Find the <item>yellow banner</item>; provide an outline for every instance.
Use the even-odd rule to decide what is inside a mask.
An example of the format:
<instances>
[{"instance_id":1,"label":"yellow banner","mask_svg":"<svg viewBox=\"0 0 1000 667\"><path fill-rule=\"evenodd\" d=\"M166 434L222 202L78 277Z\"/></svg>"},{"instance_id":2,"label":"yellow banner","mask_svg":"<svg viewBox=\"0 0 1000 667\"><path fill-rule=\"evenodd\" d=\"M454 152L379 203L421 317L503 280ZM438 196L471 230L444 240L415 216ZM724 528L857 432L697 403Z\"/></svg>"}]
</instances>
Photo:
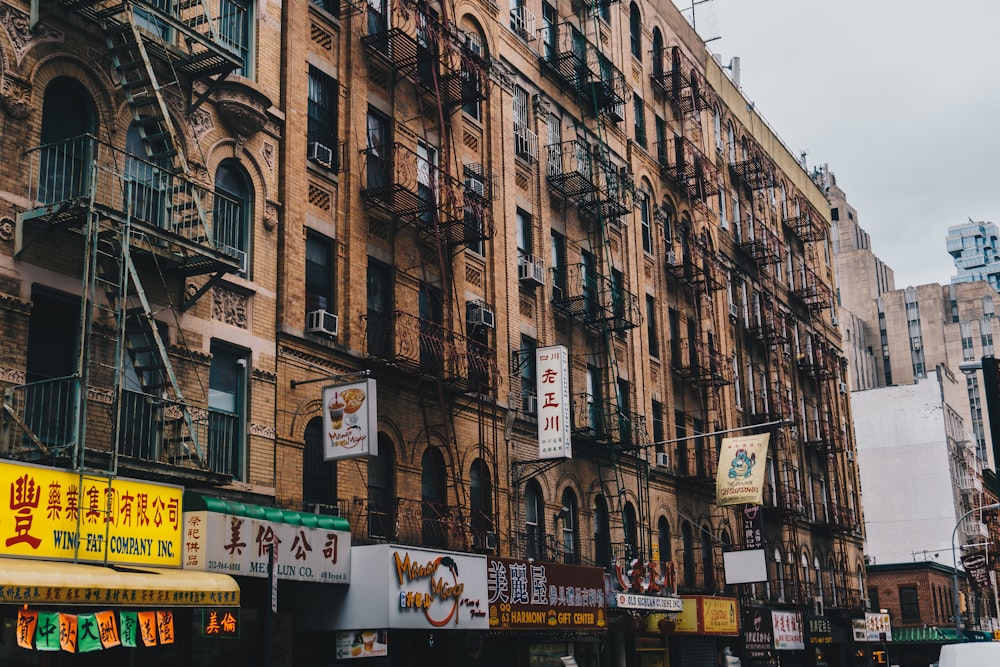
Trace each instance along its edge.
<instances>
[{"instance_id":1,"label":"yellow banner","mask_svg":"<svg viewBox=\"0 0 1000 667\"><path fill-rule=\"evenodd\" d=\"M698 616L698 599L693 597L681 599L683 608L681 613L676 618L675 632L682 633L697 633L699 629Z\"/></svg>"},{"instance_id":2,"label":"yellow banner","mask_svg":"<svg viewBox=\"0 0 1000 667\"><path fill-rule=\"evenodd\" d=\"M120 478L108 478L37 466L0 462L0 552L5 556L30 557L88 562L124 564L139 564L180 567L181 562L182 488L141 482Z\"/></svg>"},{"instance_id":3,"label":"yellow banner","mask_svg":"<svg viewBox=\"0 0 1000 667\"><path fill-rule=\"evenodd\" d=\"M706 597L701 599L703 608L703 629L706 634L723 634L734 635L738 634L738 617L735 598L710 598Z\"/></svg>"},{"instance_id":4,"label":"yellow banner","mask_svg":"<svg viewBox=\"0 0 1000 667\"><path fill-rule=\"evenodd\" d=\"M717 479L717 504L720 506L742 504L761 504L766 465L767 451L770 433L764 433L755 435L727 438L722 439L720 452Z\"/></svg>"}]
</instances>

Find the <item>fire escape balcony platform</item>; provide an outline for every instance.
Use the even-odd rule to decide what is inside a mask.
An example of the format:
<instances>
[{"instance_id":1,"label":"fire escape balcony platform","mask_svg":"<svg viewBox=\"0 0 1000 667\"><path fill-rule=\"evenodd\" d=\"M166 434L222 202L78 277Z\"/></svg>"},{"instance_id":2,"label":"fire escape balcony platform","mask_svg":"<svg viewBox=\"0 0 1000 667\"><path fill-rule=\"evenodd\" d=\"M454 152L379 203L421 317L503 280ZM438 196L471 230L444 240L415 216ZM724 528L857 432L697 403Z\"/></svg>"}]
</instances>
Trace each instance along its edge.
<instances>
[{"instance_id":1,"label":"fire escape balcony platform","mask_svg":"<svg viewBox=\"0 0 1000 667\"><path fill-rule=\"evenodd\" d=\"M583 141L569 141L547 146L546 173L548 181L562 196L578 201L594 195L597 191L595 172L597 166L592 157L593 147Z\"/></svg>"},{"instance_id":2,"label":"fire escape balcony platform","mask_svg":"<svg viewBox=\"0 0 1000 667\"><path fill-rule=\"evenodd\" d=\"M552 303L555 309L567 316L577 318L591 329L606 329L610 331L624 331L638 326L641 321L641 316L638 297L625 289L615 286L612 280L581 264L575 264L564 267L564 288L559 298L554 298Z\"/></svg>"},{"instance_id":3,"label":"fire escape balcony platform","mask_svg":"<svg viewBox=\"0 0 1000 667\"><path fill-rule=\"evenodd\" d=\"M694 360L689 356L684 357L683 364L679 369L680 375L686 379L691 385L705 387L720 387L734 383L734 374L731 360L727 359L720 351L709 348L707 344L699 342L696 347Z\"/></svg>"}]
</instances>

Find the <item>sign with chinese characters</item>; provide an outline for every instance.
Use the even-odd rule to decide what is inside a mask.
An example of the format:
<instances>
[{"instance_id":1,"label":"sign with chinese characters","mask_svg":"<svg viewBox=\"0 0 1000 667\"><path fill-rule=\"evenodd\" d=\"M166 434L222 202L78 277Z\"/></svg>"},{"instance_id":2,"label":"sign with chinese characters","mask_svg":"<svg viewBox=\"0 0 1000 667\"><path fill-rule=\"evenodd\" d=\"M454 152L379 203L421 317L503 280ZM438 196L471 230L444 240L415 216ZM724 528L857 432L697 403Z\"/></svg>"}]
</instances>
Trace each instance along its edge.
<instances>
[{"instance_id":1,"label":"sign with chinese characters","mask_svg":"<svg viewBox=\"0 0 1000 667\"><path fill-rule=\"evenodd\" d=\"M742 504L761 504L762 500L764 477L770 433L763 433L754 435L723 438L721 444L717 480L717 504L720 506Z\"/></svg>"},{"instance_id":2,"label":"sign with chinese characters","mask_svg":"<svg viewBox=\"0 0 1000 667\"><path fill-rule=\"evenodd\" d=\"M744 549L749 550L763 549L763 543L761 527L761 515L760 506L749 504L744 507L742 514L742 520L744 539Z\"/></svg>"},{"instance_id":3,"label":"sign with chinese characters","mask_svg":"<svg viewBox=\"0 0 1000 667\"><path fill-rule=\"evenodd\" d=\"M240 638L240 610L235 608L202 608L200 628L201 635L205 637L228 638Z\"/></svg>"},{"instance_id":4,"label":"sign with chinese characters","mask_svg":"<svg viewBox=\"0 0 1000 667\"><path fill-rule=\"evenodd\" d=\"M566 346L558 345L536 349L536 371L537 411L539 446L539 458L572 458L572 449L570 431L570 406L568 360L568 352Z\"/></svg>"},{"instance_id":5,"label":"sign with chinese characters","mask_svg":"<svg viewBox=\"0 0 1000 667\"><path fill-rule=\"evenodd\" d=\"M322 394L324 435L324 458L329 461L377 454L377 413L376 382L373 378L358 382L325 387Z\"/></svg>"},{"instance_id":6,"label":"sign with chinese characters","mask_svg":"<svg viewBox=\"0 0 1000 667\"><path fill-rule=\"evenodd\" d=\"M24 464L0 462L0 552L3 556L34 557L57 560L177 567L181 565L181 536L182 488L135 481L123 478L110 478Z\"/></svg>"},{"instance_id":7,"label":"sign with chinese characters","mask_svg":"<svg viewBox=\"0 0 1000 667\"><path fill-rule=\"evenodd\" d=\"M282 579L328 583L350 583L350 531L329 530L206 511L184 512L184 568L217 572L233 575L267 578L268 574L268 555L271 544L275 547L277 577Z\"/></svg>"},{"instance_id":8,"label":"sign with chinese characters","mask_svg":"<svg viewBox=\"0 0 1000 667\"><path fill-rule=\"evenodd\" d=\"M801 650L805 648L803 632L802 618L800 612L789 612L772 610L772 617L774 640L774 648L778 650Z\"/></svg>"},{"instance_id":9,"label":"sign with chinese characters","mask_svg":"<svg viewBox=\"0 0 1000 667\"><path fill-rule=\"evenodd\" d=\"M603 570L599 568L565 565L490 557L487 561L487 586L489 609L489 625L491 629L530 630L603 630L607 627Z\"/></svg>"},{"instance_id":10,"label":"sign with chinese characters","mask_svg":"<svg viewBox=\"0 0 1000 667\"><path fill-rule=\"evenodd\" d=\"M720 596L681 596L682 610L676 622L675 632L706 635L727 636L734 636L739 634L738 606L735 598Z\"/></svg>"},{"instance_id":11,"label":"sign with chinese characters","mask_svg":"<svg viewBox=\"0 0 1000 667\"><path fill-rule=\"evenodd\" d=\"M832 633L832 625L829 619L821 615L806 614L806 638L809 645L817 645L830 644L833 642Z\"/></svg>"},{"instance_id":12,"label":"sign with chinese characters","mask_svg":"<svg viewBox=\"0 0 1000 667\"><path fill-rule=\"evenodd\" d=\"M866 636L861 641L877 642L882 641L891 641L892 637L890 618L887 613L873 613L867 612L864 620L865 624Z\"/></svg>"},{"instance_id":13,"label":"sign with chinese characters","mask_svg":"<svg viewBox=\"0 0 1000 667\"><path fill-rule=\"evenodd\" d=\"M409 547L392 547L388 567L390 605L389 627L408 629L490 629L487 614L488 601L486 567L486 558L451 552L439 552Z\"/></svg>"},{"instance_id":14,"label":"sign with chinese characters","mask_svg":"<svg viewBox=\"0 0 1000 667\"><path fill-rule=\"evenodd\" d=\"M19 609L15 633L18 646L29 650L80 653L104 650L120 646L131 648L174 643L174 619L172 611L151 611L145 612L104 610L81 614L72 614L56 612L39 612L25 606ZM218 610L222 612L239 614L237 610Z\"/></svg>"},{"instance_id":15,"label":"sign with chinese characters","mask_svg":"<svg viewBox=\"0 0 1000 667\"><path fill-rule=\"evenodd\" d=\"M342 659L380 657L388 655L387 634L385 630L361 630L357 631L336 632L336 659Z\"/></svg>"},{"instance_id":16,"label":"sign with chinese characters","mask_svg":"<svg viewBox=\"0 0 1000 667\"><path fill-rule=\"evenodd\" d=\"M756 660L769 660L773 658L774 636L771 610L757 607L751 609L748 614L747 625L744 630L745 645L747 657Z\"/></svg>"},{"instance_id":17,"label":"sign with chinese characters","mask_svg":"<svg viewBox=\"0 0 1000 667\"><path fill-rule=\"evenodd\" d=\"M614 566L614 577L615 591L619 592L662 597L676 597L676 571L672 561L661 562L633 559L628 565L617 561Z\"/></svg>"}]
</instances>

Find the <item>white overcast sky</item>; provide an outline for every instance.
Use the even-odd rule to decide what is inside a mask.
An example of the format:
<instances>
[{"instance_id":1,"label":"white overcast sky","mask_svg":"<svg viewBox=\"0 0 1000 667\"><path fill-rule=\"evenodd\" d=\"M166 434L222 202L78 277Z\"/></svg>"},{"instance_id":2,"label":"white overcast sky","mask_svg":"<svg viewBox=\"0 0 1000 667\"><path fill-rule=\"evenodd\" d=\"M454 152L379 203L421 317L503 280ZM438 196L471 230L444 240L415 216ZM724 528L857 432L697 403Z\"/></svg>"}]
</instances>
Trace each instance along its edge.
<instances>
[{"instance_id":1,"label":"white overcast sky","mask_svg":"<svg viewBox=\"0 0 1000 667\"><path fill-rule=\"evenodd\" d=\"M948 283L955 267L944 246L947 227L972 219L1000 221L1000 0L714 0L696 15L700 34L717 31L722 37L707 44L727 64L733 55L741 58L743 91L796 155L806 149L809 166L827 163L871 237L873 251L894 269L897 288L931 282ZM682 8L690 5L690 0L674 0Z\"/></svg>"}]
</instances>

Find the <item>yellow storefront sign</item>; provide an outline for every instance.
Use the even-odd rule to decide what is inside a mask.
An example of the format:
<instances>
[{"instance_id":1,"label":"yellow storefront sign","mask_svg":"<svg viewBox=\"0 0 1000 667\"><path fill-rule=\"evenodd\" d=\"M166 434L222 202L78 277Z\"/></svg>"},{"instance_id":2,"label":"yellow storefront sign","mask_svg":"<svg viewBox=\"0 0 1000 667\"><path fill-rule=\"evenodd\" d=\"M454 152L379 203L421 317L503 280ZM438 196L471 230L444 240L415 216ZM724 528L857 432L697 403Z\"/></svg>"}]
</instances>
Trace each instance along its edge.
<instances>
[{"instance_id":1,"label":"yellow storefront sign","mask_svg":"<svg viewBox=\"0 0 1000 667\"><path fill-rule=\"evenodd\" d=\"M712 598L702 598L703 614L703 629L706 634L738 634L736 599Z\"/></svg>"},{"instance_id":2,"label":"yellow storefront sign","mask_svg":"<svg viewBox=\"0 0 1000 667\"><path fill-rule=\"evenodd\" d=\"M675 632L682 633L697 633L699 629L698 618L698 598L682 598L682 602L683 610L678 616L676 620Z\"/></svg>"},{"instance_id":3,"label":"yellow storefront sign","mask_svg":"<svg viewBox=\"0 0 1000 667\"><path fill-rule=\"evenodd\" d=\"M182 488L118 478L110 478L30 465L0 462L0 554L10 556L122 564L139 564L180 567L181 562Z\"/></svg>"}]
</instances>

